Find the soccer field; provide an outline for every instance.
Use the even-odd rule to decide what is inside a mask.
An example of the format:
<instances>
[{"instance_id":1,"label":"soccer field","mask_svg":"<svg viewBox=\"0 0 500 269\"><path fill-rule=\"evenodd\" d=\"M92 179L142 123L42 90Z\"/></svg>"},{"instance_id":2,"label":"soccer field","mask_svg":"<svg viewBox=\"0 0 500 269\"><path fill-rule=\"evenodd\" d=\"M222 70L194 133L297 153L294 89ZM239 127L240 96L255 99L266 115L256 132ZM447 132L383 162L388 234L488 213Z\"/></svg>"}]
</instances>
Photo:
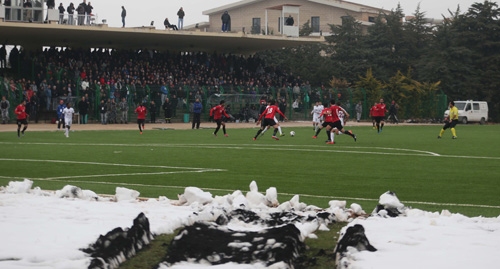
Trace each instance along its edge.
<instances>
[{"instance_id":1,"label":"soccer field","mask_svg":"<svg viewBox=\"0 0 500 269\"><path fill-rule=\"evenodd\" d=\"M388 190L394 191L405 205L432 211L448 210L471 216L500 216L500 136L500 125L461 125L457 127L458 140L452 140L450 130L446 132L441 140L436 139L442 126L386 126L380 135L370 127L351 127L358 137L357 143L347 135L336 136L336 145L325 145L326 136L323 130L317 139L311 139L314 133L311 127L283 128L287 135L278 141L272 140L270 131L256 141L251 141L257 129L228 129L229 137L222 137L222 130L217 138L212 135L213 129L187 130L146 130L141 136L138 131L77 131L70 133L70 138L65 138L62 132L29 132L19 140L13 131L0 133L0 145L2 149L0 159L0 185L4 186L10 181L28 178L43 189L61 189L64 185L71 184L103 194L114 194L116 186L120 186L138 190L143 197L166 196L172 200L188 186L196 186L220 196L239 189L246 191L252 179L258 183L260 192L271 186L278 188L280 202L290 199L293 194L299 194L301 201L321 207L328 207L328 200L347 200L347 204L358 203L369 213L376 206L380 195ZM297 133L295 137L288 136L291 129Z\"/></svg>"}]
</instances>

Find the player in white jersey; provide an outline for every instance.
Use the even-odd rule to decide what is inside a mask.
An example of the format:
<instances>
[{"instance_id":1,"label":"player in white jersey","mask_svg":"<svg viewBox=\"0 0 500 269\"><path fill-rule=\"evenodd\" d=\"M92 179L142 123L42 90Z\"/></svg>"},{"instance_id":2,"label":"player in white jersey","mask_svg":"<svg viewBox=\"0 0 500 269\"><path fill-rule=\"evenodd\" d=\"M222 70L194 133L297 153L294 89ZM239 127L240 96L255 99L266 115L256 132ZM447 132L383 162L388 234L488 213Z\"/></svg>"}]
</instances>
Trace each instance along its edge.
<instances>
[{"instance_id":1,"label":"player in white jersey","mask_svg":"<svg viewBox=\"0 0 500 269\"><path fill-rule=\"evenodd\" d=\"M342 126L344 126L344 122L345 114L342 110L339 110L338 114L338 118L340 119Z\"/></svg>"},{"instance_id":2,"label":"player in white jersey","mask_svg":"<svg viewBox=\"0 0 500 269\"><path fill-rule=\"evenodd\" d=\"M66 128L65 135L67 137L69 137L69 131L72 124L72 122L73 116L75 112L70 103L68 103L66 108L64 108L63 112L65 123Z\"/></svg>"},{"instance_id":3,"label":"player in white jersey","mask_svg":"<svg viewBox=\"0 0 500 269\"><path fill-rule=\"evenodd\" d=\"M338 113L338 117L340 121L342 126L344 126L345 118L346 114L345 116L344 110L339 110ZM335 133L338 135L342 135L343 133L338 130L336 129L338 128L333 128L335 129ZM341 107L343 109L340 105L341 105L340 102L337 102L337 106Z\"/></svg>"},{"instance_id":4,"label":"player in white jersey","mask_svg":"<svg viewBox=\"0 0 500 269\"><path fill-rule=\"evenodd\" d=\"M320 116L324 108L324 107L319 100L316 104L311 112L311 113L313 116L313 122L312 120L314 130L316 131L321 123L322 119Z\"/></svg>"}]
</instances>

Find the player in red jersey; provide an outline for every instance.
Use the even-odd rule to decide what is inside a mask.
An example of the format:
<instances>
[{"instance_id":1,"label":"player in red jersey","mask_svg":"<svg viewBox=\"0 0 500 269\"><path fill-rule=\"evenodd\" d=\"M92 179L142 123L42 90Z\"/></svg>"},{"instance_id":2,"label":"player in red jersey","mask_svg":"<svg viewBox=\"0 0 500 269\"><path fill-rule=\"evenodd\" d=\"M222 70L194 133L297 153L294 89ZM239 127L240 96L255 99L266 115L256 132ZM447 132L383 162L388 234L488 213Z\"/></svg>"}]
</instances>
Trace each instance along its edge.
<instances>
[{"instance_id":1,"label":"player in red jersey","mask_svg":"<svg viewBox=\"0 0 500 269\"><path fill-rule=\"evenodd\" d=\"M259 125L261 121L262 117L264 117L264 122L261 126L253 140L256 140L259 135L267 126L271 126L274 128L274 132L272 138L276 140L279 140L276 135L278 131L278 124L274 121L276 113L277 112L284 117L285 121L287 118L279 109L276 105L276 101L272 100L269 105L264 112L260 115L257 125Z\"/></svg>"},{"instance_id":2,"label":"player in red jersey","mask_svg":"<svg viewBox=\"0 0 500 269\"><path fill-rule=\"evenodd\" d=\"M146 116L147 112L146 108L142 103L136 108L135 113L138 114L137 119L138 126L140 131L140 134L144 133L143 132L145 121ZM141 127L142 124L142 129Z\"/></svg>"},{"instance_id":3,"label":"player in red jersey","mask_svg":"<svg viewBox=\"0 0 500 269\"><path fill-rule=\"evenodd\" d=\"M326 107L328 108L323 109L319 117L320 119L324 114L325 118L323 124L317 129L315 134L312 139L316 139L321 130L326 127L327 141L325 142L331 142L331 136L330 131L333 126L332 127L333 122L333 118L332 111L330 107ZM334 100L330 100L330 106L334 106Z\"/></svg>"},{"instance_id":4,"label":"player in red jersey","mask_svg":"<svg viewBox=\"0 0 500 269\"><path fill-rule=\"evenodd\" d=\"M377 103L373 103L375 104L371 107L370 111L369 116L372 117L372 126L374 130L375 128L377 113Z\"/></svg>"},{"instance_id":5,"label":"player in red jersey","mask_svg":"<svg viewBox=\"0 0 500 269\"><path fill-rule=\"evenodd\" d=\"M384 103L384 99L381 98L380 101L381 102L377 104L376 109L377 111L376 124L378 132L378 133L382 132L382 131L384 124L385 116L385 112L388 112L387 108L386 110L386 106Z\"/></svg>"},{"instance_id":6,"label":"player in red jersey","mask_svg":"<svg viewBox=\"0 0 500 269\"><path fill-rule=\"evenodd\" d=\"M347 121L349 117L349 115L340 105L342 104L338 101L337 104L330 107L330 108L332 112L333 122L332 127L334 130L332 131L338 135L341 133L351 136L354 140L356 143L357 139L357 138L355 134L354 134L350 131L344 130L341 119L340 120L339 116L341 112L345 115L345 121ZM331 142L327 142L327 144L334 144L334 136L332 132L332 135ZM331 103L334 101L333 99Z\"/></svg>"},{"instance_id":7,"label":"player in red jersey","mask_svg":"<svg viewBox=\"0 0 500 269\"><path fill-rule=\"evenodd\" d=\"M18 138L20 138L21 134L24 136L24 133L28 127L27 117L29 117L29 116L26 112L26 106L25 108L26 102L26 100L23 100L20 105L17 106L15 110L15 112L17 115L17 123L18 127L17 130ZM24 127L22 131L21 130L21 125L23 125L24 123Z\"/></svg>"},{"instance_id":8,"label":"player in red jersey","mask_svg":"<svg viewBox=\"0 0 500 269\"><path fill-rule=\"evenodd\" d=\"M217 126L214 132L214 136L217 136L217 132L219 131L221 124L223 127L224 136L228 136L226 132L225 123L222 118L222 115L225 115L228 119L229 117L225 111L225 101L221 100L219 105L218 105L214 107L210 110L210 116L213 117L217 124Z\"/></svg>"}]
</instances>

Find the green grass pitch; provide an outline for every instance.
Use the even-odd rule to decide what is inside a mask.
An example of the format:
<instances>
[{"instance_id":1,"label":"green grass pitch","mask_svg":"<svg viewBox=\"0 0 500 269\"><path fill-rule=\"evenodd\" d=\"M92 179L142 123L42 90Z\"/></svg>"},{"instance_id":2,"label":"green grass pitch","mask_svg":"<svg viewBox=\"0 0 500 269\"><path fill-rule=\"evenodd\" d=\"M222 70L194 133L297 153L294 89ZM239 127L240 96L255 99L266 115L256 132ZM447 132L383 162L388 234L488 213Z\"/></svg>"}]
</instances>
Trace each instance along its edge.
<instances>
[{"instance_id":1,"label":"green grass pitch","mask_svg":"<svg viewBox=\"0 0 500 269\"><path fill-rule=\"evenodd\" d=\"M380 135L370 127L351 127L352 131L358 135L358 142L346 135L336 136L336 145L325 145L326 136L323 130L317 139L312 139L313 133L312 127L284 128L286 135L278 141L272 140L270 131L256 141L251 141L257 129L228 129L229 137L222 137L222 129L217 138L212 135L213 129L187 130L151 130L152 125L147 125L144 134L140 135L138 131L79 131L76 124L68 139L61 132L29 132L19 140L14 132L0 133L0 185L5 186L9 181L30 178L43 189L61 189L66 183L104 194L114 194L117 185L140 191L143 197L166 196L174 200L185 186L196 186L210 191L215 195L223 195L238 189L246 191L252 179L258 183L260 192L272 186L277 187L281 202L291 198L292 194L301 194L301 201L326 208L328 200L347 200L348 205L358 202L368 213L374 209L381 194L388 190L394 191L406 205L430 211L445 209L471 216L500 216L500 125L458 125L457 130L458 140L452 140L450 130L446 132L441 140L436 139L442 126L386 126ZM296 132L295 138L288 135L291 130Z\"/></svg>"}]
</instances>

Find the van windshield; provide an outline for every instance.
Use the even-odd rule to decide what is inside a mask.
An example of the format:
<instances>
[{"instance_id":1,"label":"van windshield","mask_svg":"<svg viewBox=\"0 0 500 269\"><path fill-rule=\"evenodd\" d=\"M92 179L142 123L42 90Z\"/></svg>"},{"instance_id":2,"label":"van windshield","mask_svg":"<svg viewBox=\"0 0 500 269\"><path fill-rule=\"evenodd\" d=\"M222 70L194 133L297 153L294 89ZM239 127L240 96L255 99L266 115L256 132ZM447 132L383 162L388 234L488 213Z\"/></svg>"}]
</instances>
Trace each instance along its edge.
<instances>
[{"instance_id":1,"label":"van windshield","mask_svg":"<svg viewBox=\"0 0 500 269\"><path fill-rule=\"evenodd\" d=\"M462 102L458 103L460 102L455 102L455 106L456 106L458 110L464 110L465 106L465 102Z\"/></svg>"}]
</instances>

